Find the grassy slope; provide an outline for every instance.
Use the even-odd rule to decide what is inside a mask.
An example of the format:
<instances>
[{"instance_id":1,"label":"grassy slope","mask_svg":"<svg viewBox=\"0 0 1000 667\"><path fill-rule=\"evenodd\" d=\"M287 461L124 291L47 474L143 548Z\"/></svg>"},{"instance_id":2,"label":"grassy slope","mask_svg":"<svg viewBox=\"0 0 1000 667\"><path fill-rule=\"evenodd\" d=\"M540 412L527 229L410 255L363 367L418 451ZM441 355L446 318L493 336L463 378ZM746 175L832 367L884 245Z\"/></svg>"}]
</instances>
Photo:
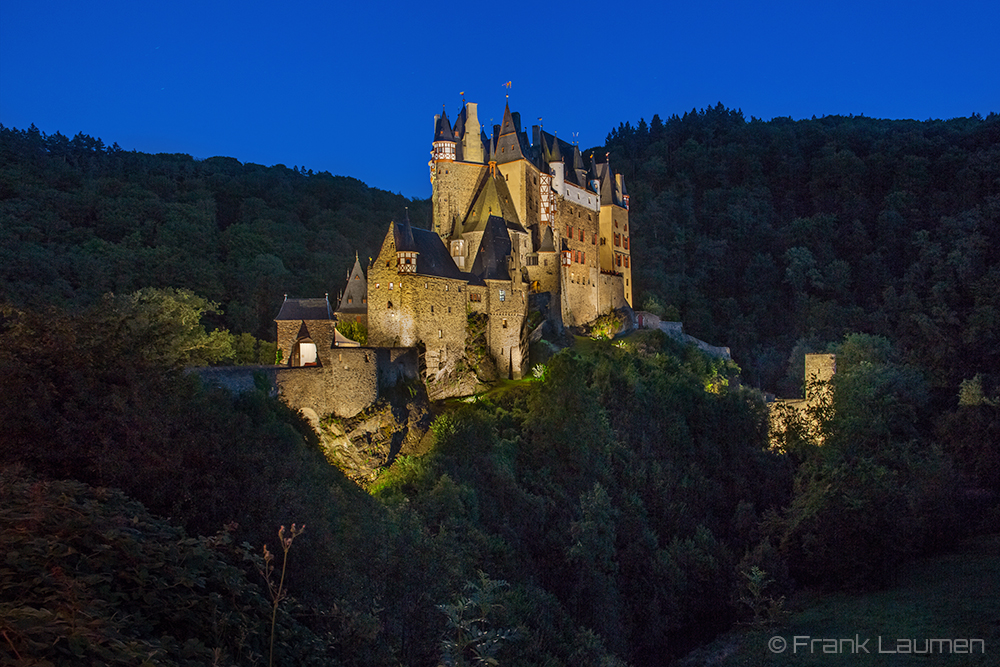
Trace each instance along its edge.
<instances>
[{"instance_id":1,"label":"grassy slope","mask_svg":"<svg viewBox=\"0 0 1000 667\"><path fill-rule=\"evenodd\" d=\"M678 662L676 666L715 665L722 667L750 667L764 665L836 667L854 665L931 665L935 667L984 666L1000 664L1000 533L975 539L961 545L955 552L915 561L902 568L892 586L883 591L861 595L839 594L800 597L792 602L793 613L783 626L759 631L737 631L726 635ZM897 638L916 638L915 646L922 651L925 638L976 638L985 640L985 654L963 655L912 655L879 653L879 636L884 651L895 650ZM850 654L849 644L844 644L844 654L822 653L822 645L816 643L813 655L801 647L793 654L792 642L795 635L816 638L853 638L857 635L871 653ZM774 653L768 649L768 640L778 635L788 641L788 647L783 653Z\"/></svg>"}]
</instances>

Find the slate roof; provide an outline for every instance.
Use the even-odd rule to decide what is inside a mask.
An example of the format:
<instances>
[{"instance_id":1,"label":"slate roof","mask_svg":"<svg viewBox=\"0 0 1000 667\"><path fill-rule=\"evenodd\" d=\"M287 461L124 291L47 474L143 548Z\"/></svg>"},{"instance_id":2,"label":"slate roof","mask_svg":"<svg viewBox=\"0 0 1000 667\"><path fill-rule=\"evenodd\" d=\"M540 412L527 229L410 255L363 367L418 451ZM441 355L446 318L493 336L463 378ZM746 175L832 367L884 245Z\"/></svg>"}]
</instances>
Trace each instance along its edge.
<instances>
[{"instance_id":1,"label":"slate roof","mask_svg":"<svg viewBox=\"0 0 1000 667\"><path fill-rule=\"evenodd\" d=\"M394 244L397 252L406 252L419 251L416 246L413 233L413 229L408 217L408 209L405 214L403 223L393 223Z\"/></svg>"},{"instance_id":2,"label":"slate roof","mask_svg":"<svg viewBox=\"0 0 1000 667\"><path fill-rule=\"evenodd\" d=\"M275 321L302 320L325 320L332 319L332 314L328 298L290 299L286 295Z\"/></svg>"},{"instance_id":3,"label":"slate roof","mask_svg":"<svg viewBox=\"0 0 1000 667\"><path fill-rule=\"evenodd\" d=\"M464 280L468 280L468 275L464 273L457 267L448 250L439 236L434 231L419 229L412 229L412 236L416 250L419 254L416 267L416 274L421 275Z\"/></svg>"},{"instance_id":4,"label":"slate roof","mask_svg":"<svg viewBox=\"0 0 1000 667\"><path fill-rule=\"evenodd\" d=\"M542 236L539 249L539 252L555 252L552 228L546 224L543 228L541 236Z\"/></svg>"},{"instance_id":5,"label":"slate roof","mask_svg":"<svg viewBox=\"0 0 1000 667\"><path fill-rule=\"evenodd\" d=\"M343 293L337 312L352 313L360 313L367 312L367 305L366 301L367 293L367 282L358 257L356 253L356 260L353 268L348 277L348 281Z\"/></svg>"},{"instance_id":6,"label":"slate roof","mask_svg":"<svg viewBox=\"0 0 1000 667\"><path fill-rule=\"evenodd\" d=\"M510 275L508 269L508 258L512 253L512 244L505 220L495 215L490 215L486 223L484 233L471 272L481 279L510 280Z\"/></svg>"},{"instance_id":7,"label":"slate roof","mask_svg":"<svg viewBox=\"0 0 1000 667\"><path fill-rule=\"evenodd\" d=\"M434 141L444 141L455 142L456 140L450 123L448 120L445 110L443 108L441 116L438 120L435 130L435 136Z\"/></svg>"},{"instance_id":8,"label":"slate roof","mask_svg":"<svg viewBox=\"0 0 1000 667\"><path fill-rule=\"evenodd\" d=\"M391 222L390 228L397 251L401 251L400 244L401 239L405 242L407 251L418 252L415 275L438 277L462 280L469 280L469 275L464 273L457 267L448 250L439 236L433 231L414 228L410 224L407 216L403 223Z\"/></svg>"},{"instance_id":9,"label":"slate roof","mask_svg":"<svg viewBox=\"0 0 1000 667\"><path fill-rule=\"evenodd\" d=\"M526 158L522 147L520 133L512 117L508 104L505 108L503 120L498 138L496 144L495 159L500 163L504 163Z\"/></svg>"},{"instance_id":10,"label":"slate roof","mask_svg":"<svg viewBox=\"0 0 1000 667\"><path fill-rule=\"evenodd\" d=\"M456 227L455 236L470 232L485 232L487 223L490 216L499 216L509 223L513 223L514 229L526 233L517 215L509 189L502 175L490 175L487 170L483 176L468 212L461 226L461 230Z\"/></svg>"}]
</instances>

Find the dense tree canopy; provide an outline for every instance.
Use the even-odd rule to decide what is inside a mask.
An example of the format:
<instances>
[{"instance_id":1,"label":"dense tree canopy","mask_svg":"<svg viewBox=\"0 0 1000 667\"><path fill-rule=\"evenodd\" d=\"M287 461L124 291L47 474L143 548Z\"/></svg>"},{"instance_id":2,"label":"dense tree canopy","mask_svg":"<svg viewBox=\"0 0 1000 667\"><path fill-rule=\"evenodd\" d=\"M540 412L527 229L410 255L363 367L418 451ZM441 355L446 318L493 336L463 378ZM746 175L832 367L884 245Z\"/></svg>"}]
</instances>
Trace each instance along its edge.
<instances>
[{"instance_id":1,"label":"dense tree canopy","mask_svg":"<svg viewBox=\"0 0 1000 667\"><path fill-rule=\"evenodd\" d=\"M295 296L335 296L343 286L355 252L366 258L377 252L389 220L400 218L408 205L413 223L429 225L427 204L368 187L355 179L282 166L267 167L219 157L198 161L186 155L130 153L80 133L71 140L59 133L45 135L34 127L21 131L0 126L0 298L23 306L57 305L74 309L92 304L105 293L131 293L143 288L183 288L220 305L221 312L214 322L234 332L273 340L273 320L285 292Z\"/></svg>"},{"instance_id":2,"label":"dense tree canopy","mask_svg":"<svg viewBox=\"0 0 1000 667\"><path fill-rule=\"evenodd\" d=\"M263 655L270 611L256 555L281 524L306 523L310 530L295 541L287 577L292 597L277 621L279 654L293 664L386 664L661 665L739 619L760 621L762 607L746 608L747 582L773 581L757 603L802 584L831 587L884 585L898 563L975 530L996 530L1000 492L999 266L994 258L1000 212L1000 117L917 122L845 118L758 121L721 106L617 128L607 139L613 165L629 178L639 303L664 316L679 316L696 336L731 346L743 370L648 330L614 341L581 342L552 356L528 378L462 404L437 405L428 454L398 459L369 489L359 488L328 464L307 421L259 388L238 396L202 386L185 365L272 360L273 317L282 292L312 296L336 289L357 251L374 255L387 223L410 203L414 222L427 222L429 207L345 178L216 158L128 153L89 137L0 129L0 496L0 539L8 549L0 584L24 602L0 604L0 658L12 663L30 648L55 665L90 659L121 663L155 652L161 664L252 663ZM836 352L839 366L821 400L771 446L764 398L749 383L795 395L801 388L803 351ZM188 599L199 615L180 618L171 610ZM152 518L130 498L189 533Z\"/></svg>"},{"instance_id":3,"label":"dense tree canopy","mask_svg":"<svg viewBox=\"0 0 1000 667\"><path fill-rule=\"evenodd\" d=\"M625 173L633 204L631 212L637 295L645 292L678 309L688 331L709 341L730 346L753 384L790 394L802 376L785 376L785 364L796 343L824 344L856 330L890 337L908 360L929 369L933 385L956 388L961 381L1000 366L1000 269L993 252L1000 240L1000 115L919 122L836 116L801 121L779 118L763 123L720 105L635 125L624 123L609 134L606 147L613 167Z\"/></svg>"}]
</instances>

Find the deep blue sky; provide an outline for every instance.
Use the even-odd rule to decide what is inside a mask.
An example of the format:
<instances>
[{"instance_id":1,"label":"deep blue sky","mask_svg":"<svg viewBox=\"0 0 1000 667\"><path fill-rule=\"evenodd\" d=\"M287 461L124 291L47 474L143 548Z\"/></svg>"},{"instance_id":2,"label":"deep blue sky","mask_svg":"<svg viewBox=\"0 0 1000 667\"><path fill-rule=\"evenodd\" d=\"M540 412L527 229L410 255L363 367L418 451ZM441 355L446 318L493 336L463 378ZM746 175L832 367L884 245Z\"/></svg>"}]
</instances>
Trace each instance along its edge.
<instances>
[{"instance_id":1,"label":"deep blue sky","mask_svg":"<svg viewBox=\"0 0 1000 667\"><path fill-rule=\"evenodd\" d=\"M0 124L23 129L34 123L45 133L88 134L131 150L234 157L243 162L295 165L358 178L370 185L413 197L429 197L428 166L433 116L445 104L452 121L462 99L479 102L481 122L500 121L509 80L511 105L529 126L542 116L545 128L570 141L577 132L582 148L598 144L621 122L674 114L721 103L759 118L860 114L883 118L950 118L1000 110L1000 4L995 0L932 2L918 0L634 2L527 3L326 1L242 2L206 0L77 2L0 0Z\"/></svg>"}]
</instances>

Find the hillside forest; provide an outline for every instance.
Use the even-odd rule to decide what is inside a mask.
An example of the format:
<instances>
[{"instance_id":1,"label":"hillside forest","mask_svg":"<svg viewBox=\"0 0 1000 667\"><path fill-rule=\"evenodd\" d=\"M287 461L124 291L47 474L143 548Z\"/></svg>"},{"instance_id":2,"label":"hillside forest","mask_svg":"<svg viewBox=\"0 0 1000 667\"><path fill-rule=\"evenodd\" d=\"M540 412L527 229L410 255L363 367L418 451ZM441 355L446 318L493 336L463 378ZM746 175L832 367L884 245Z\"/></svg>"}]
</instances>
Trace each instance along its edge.
<instances>
[{"instance_id":1,"label":"hillside forest","mask_svg":"<svg viewBox=\"0 0 1000 667\"><path fill-rule=\"evenodd\" d=\"M522 381L501 384L473 399L435 405L425 453L400 456L372 483L361 487L329 463L309 422L273 397L267 384L239 395L202 385L189 365L273 363L274 318L283 296L337 295L355 258L374 256L391 218L429 227L429 204L369 188L356 180L305 169L123 151L94 138L0 128L0 489L0 663L16 665L580 665L598 667L664 665L733 627L779 627L795 591L872 591L890 585L900 564L1000 528L1000 381L997 360L1000 300L1000 115L922 122L846 117L760 121L719 105L668 118L620 124L596 151L625 173L630 196L637 306L684 323L686 332L733 350L733 361L713 359L654 330L608 340L566 339ZM837 371L807 415L788 414L781 431L770 431L765 392L802 396L802 354L808 351L836 352ZM414 383L383 392L393 408L420 400L423 387ZM996 636L987 619L969 635Z\"/></svg>"}]
</instances>

